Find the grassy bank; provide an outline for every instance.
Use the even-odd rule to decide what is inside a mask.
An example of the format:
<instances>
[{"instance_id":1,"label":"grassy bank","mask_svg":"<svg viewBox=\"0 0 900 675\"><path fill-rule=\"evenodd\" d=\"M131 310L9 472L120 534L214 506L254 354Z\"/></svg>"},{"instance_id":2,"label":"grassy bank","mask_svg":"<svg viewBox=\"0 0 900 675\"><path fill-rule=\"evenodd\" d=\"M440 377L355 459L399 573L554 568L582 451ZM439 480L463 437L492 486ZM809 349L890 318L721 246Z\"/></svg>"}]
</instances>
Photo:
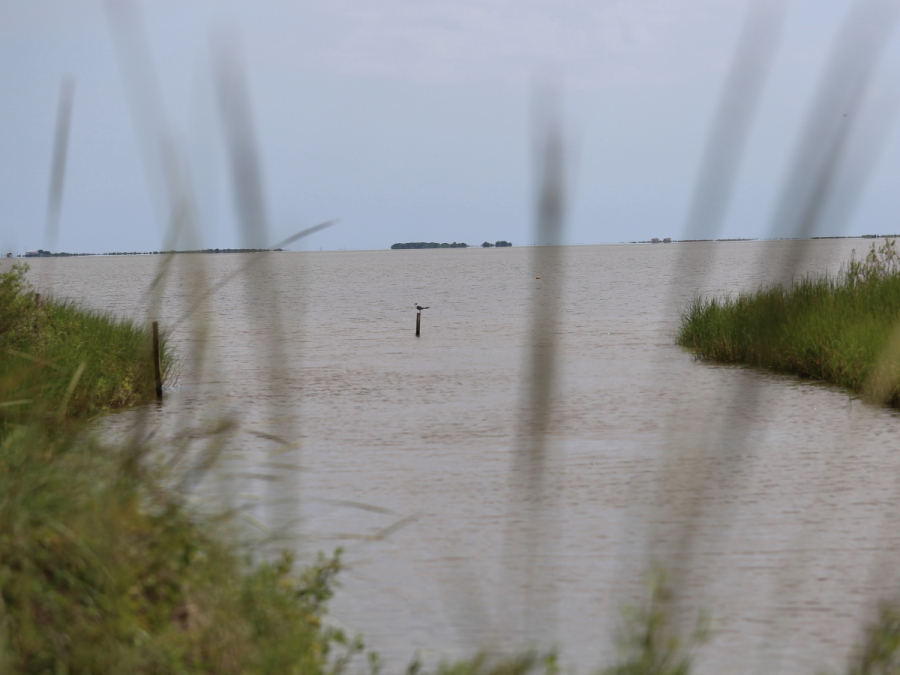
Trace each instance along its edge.
<instances>
[{"instance_id":1,"label":"grassy bank","mask_svg":"<svg viewBox=\"0 0 900 675\"><path fill-rule=\"evenodd\" d=\"M0 389L4 401L0 405L0 424L6 425L30 419L54 417L71 420L83 420L109 410L152 400L155 388L150 351L150 331L131 322L117 320L105 314L81 308L64 301L40 300L26 284L24 274L27 267L15 265L10 272L0 274ZM167 379L172 380L175 367L172 356L163 343L163 368Z\"/></svg>"},{"instance_id":2,"label":"grassy bank","mask_svg":"<svg viewBox=\"0 0 900 675\"><path fill-rule=\"evenodd\" d=\"M876 402L897 406L900 402L900 359L893 349L895 325L900 317L900 261L893 240L888 240L880 248L872 247L865 259L851 261L837 276L797 278L790 286L776 285L726 298L696 298L683 314L676 341L703 359L725 363L747 364L835 383Z\"/></svg>"}]
</instances>

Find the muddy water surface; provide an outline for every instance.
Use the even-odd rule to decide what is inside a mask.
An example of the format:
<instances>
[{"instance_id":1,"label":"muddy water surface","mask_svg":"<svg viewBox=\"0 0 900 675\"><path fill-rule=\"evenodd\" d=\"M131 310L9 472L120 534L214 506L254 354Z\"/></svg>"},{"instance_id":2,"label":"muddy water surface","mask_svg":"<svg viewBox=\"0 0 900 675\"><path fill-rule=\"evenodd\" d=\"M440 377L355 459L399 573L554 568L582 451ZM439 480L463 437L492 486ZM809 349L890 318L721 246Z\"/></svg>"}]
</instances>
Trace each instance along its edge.
<instances>
[{"instance_id":1,"label":"muddy water surface","mask_svg":"<svg viewBox=\"0 0 900 675\"><path fill-rule=\"evenodd\" d=\"M584 672L609 661L621 606L638 595L650 559L686 570L679 583L691 598L687 611L701 607L712 617L710 641L697 653L698 673L809 672L842 664L874 599L892 591L900 536L892 524L898 501L900 417L861 404L839 389L748 369L700 364L672 343L679 310L698 292L737 292L798 271L835 271L862 239L809 242L798 255L789 241L567 247L560 266L540 269L528 248L271 254L242 273L179 323L203 291L250 262L248 254L176 256L157 311L146 293L162 257L130 256L35 260L29 278L42 289L143 321L154 311L184 360L183 374L161 410L151 410L149 424L161 438L191 429L197 446L209 442L203 433L224 417L238 423L227 443L230 459L196 493L241 506L248 522L281 534L305 556L343 545L348 566L332 612L335 621L362 635L397 670L417 652L426 659L468 654L481 646L522 644L522 590L509 543L522 495L510 472L520 423L533 288L554 276L562 281L557 328L559 365L550 430L548 529L539 552L542 643L559 645L563 660ZM414 338L415 302L425 305L421 338ZM116 415L111 426L128 426L137 414Z\"/></svg>"}]
</instances>

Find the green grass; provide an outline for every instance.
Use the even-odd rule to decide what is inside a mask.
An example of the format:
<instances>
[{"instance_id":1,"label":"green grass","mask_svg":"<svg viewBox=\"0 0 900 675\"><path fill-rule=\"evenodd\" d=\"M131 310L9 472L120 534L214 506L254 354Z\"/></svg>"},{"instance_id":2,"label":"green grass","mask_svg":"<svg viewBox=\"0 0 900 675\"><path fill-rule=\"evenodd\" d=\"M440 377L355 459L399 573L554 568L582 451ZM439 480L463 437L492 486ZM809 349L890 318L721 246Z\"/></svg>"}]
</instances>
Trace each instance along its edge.
<instances>
[{"instance_id":1,"label":"green grass","mask_svg":"<svg viewBox=\"0 0 900 675\"><path fill-rule=\"evenodd\" d=\"M0 623L0 673L243 673L327 673L327 661L334 649L356 650L342 634L322 628L319 622L340 564L336 556L295 575L289 556L273 563L253 563L233 548L214 522L201 520L186 510L176 496L161 490L149 475L128 469L117 450L63 434L51 440L34 424L6 434L0 449Z\"/></svg>"},{"instance_id":2,"label":"green grass","mask_svg":"<svg viewBox=\"0 0 900 675\"><path fill-rule=\"evenodd\" d=\"M131 322L116 319L110 315L82 308L68 302L45 299L38 307L24 277L26 266L14 266L11 271L0 274L0 424L16 423L26 418L53 417L82 420L106 411L153 400L155 393L149 328ZM173 379L176 364L162 337L162 363L165 381Z\"/></svg>"},{"instance_id":3,"label":"green grass","mask_svg":"<svg viewBox=\"0 0 900 675\"><path fill-rule=\"evenodd\" d=\"M799 278L788 286L774 285L756 291L723 298L696 298L683 314L676 341L704 360L751 365L835 383L878 403L897 406L900 401L900 354L895 353L893 332L900 316L900 268L893 241L887 241L879 250L874 247L863 261L854 260L837 276Z\"/></svg>"}]
</instances>

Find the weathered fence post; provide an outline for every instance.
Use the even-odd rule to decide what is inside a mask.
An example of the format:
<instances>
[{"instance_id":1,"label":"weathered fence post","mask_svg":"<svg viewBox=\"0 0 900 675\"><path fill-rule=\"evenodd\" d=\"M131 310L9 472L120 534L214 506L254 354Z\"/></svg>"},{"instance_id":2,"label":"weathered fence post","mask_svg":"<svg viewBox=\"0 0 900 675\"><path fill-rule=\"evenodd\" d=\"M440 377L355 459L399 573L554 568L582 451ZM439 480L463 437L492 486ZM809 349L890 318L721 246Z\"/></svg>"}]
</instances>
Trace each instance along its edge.
<instances>
[{"instance_id":1,"label":"weathered fence post","mask_svg":"<svg viewBox=\"0 0 900 675\"><path fill-rule=\"evenodd\" d=\"M35 293L34 297L35 309L40 310L42 306L42 297L40 293ZM40 328L39 323L39 318L37 312L34 317L33 326L34 332L38 332Z\"/></svg>"},{"instance_id":2,"label":"weathered fence post","mask_svg":"<svg viewBox=\"0 0 900 675\"><path fill-rule=\"evenodd\" d=\"M420 337L420 322L421 312L417 312L416 321L416 334L415 332L416 337Z\"/></svg>"},{"instance_id":3,"label":"weathered fence post","mask_svg":"<svg viewBox=\"0 0 900 675\"><path fill-rule=\"evenodd\" d=\"M158 401L162 401L163 393L160 356L159 333L158 322L153 320L152 325L153 357L155 378L156 396Z\"/></svg>"}]
</instances>

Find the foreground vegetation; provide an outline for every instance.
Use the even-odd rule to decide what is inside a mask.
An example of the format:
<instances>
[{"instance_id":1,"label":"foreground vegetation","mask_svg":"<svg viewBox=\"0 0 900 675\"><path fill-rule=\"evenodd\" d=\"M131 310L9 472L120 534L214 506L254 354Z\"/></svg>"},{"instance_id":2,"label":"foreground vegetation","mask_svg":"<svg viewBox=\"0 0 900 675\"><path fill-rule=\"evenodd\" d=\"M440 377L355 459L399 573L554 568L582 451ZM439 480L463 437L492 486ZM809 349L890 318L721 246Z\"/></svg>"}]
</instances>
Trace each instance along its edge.
<instances>
[{"instance_id":1,"label":"foreground vegetation","mask_svg":"<svg viewBox=\"0 0 900 675\"><path fill-rule=\"evenodd\" d=\"M900 258L893 240L888 240L878 249L874 244L865 259L852 261L836 276L798 278L789 286L774 285L732 297L695 299L683 314L677 342L703 359L726 363L741 363L836 383L879 404L900 405L900 355L897 326L900 315Z\"/></svg>"}]
</instances>

